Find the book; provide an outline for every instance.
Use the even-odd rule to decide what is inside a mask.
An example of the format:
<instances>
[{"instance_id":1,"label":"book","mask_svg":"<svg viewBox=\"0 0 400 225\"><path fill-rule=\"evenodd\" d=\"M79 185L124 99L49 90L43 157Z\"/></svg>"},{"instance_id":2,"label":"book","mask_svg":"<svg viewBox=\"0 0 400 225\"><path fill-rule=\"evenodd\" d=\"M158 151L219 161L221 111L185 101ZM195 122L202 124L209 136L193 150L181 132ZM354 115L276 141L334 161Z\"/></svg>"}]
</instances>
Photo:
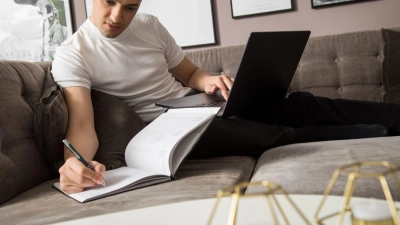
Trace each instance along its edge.
<instances>
[{"instance_id":1,"label":"book","mask_svg":"<svg viewBox=\"0 0 400 225\"><path fill-rule=\"evenodd\" d=\"M196 108L188 108L170 109L158 117L132 138L126 148L125 154L125 158L127 166L111 170L105 171L104 179L106 186L99 185L86 189L82 192L73 194L68 194L62 191L59 182L55 183L53 186L68 196L82 203L127 191L159 183L168 181L175 178L175 174L181 164L193 148L220 109L219 107L198 107Z\"/></svg>"}]
</instances>

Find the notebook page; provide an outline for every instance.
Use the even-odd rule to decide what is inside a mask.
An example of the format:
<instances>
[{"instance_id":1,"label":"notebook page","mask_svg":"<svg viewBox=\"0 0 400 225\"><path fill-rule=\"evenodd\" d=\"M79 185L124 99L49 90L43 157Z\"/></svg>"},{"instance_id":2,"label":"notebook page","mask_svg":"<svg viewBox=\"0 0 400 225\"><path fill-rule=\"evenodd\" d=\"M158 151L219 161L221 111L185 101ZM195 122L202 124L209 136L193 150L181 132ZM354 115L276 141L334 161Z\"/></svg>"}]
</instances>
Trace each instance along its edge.
<instances>
[{"instance_id":1,"label":"notebook page","mask_svg":"<svg viewBox=\"0 0 400 225\"><path fill-rule=\"evenodd\" d=\"M183 137L202 124L214 116L214 114L209 113L208 108L205 112L202 108L193 108L199 110L190 110L186 109L175 109L163 114L151 123L135 136L128 145L125 154L125 158L128 166L163 174L168 176L171 175L169 164L169 156L171 152ZM215 109L211 112L215 113Z\"/></svg>"}]
</instances>

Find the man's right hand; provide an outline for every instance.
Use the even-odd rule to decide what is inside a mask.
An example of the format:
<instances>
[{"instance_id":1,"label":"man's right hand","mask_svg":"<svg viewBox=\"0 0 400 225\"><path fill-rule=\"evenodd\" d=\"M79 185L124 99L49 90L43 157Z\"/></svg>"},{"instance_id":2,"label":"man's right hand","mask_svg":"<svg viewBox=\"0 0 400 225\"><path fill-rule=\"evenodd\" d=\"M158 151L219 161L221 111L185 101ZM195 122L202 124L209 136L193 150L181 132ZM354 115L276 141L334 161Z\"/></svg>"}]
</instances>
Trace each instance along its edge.
<instances>
[{"instance_id":1,"label":"man's right hand","mask_svg":"<svg viewBox=\"0 0 400 225\"><path fill-rule=\"evenodd\" d=\"M59 169L60 177L60 182L61 190L69 194L81 192L86 188L95 186L102 183L104 179L105 166L95 161L87 161L93 167L95 171L92 170L84 166L84 164L74 157L69 157L65 162L63 166Z\"/></svg>"},{"instance_id":2,"label":"man's right hand","mask_svg":"<svg viewBox=\"0 0 400 225\"><path fill-rule=\"evenodd\" d=\"M67 193L75 193L83 191L85 188L94 186L97 184L101 184L104 176L105 166L92 160L96 153L99 145L94 123L94 116L91 98L90 89L83 87L69 87L63 88L64 96L67 104L69 117L68 124L68 129L65 138L69 140L77 149L83 158L93 167L95 171L85 167L83 163L78 160L67 147L64 147L64 154L65 164L59 169L60 177L60 182L61 190Z\"/></svg>"}]
</instances>

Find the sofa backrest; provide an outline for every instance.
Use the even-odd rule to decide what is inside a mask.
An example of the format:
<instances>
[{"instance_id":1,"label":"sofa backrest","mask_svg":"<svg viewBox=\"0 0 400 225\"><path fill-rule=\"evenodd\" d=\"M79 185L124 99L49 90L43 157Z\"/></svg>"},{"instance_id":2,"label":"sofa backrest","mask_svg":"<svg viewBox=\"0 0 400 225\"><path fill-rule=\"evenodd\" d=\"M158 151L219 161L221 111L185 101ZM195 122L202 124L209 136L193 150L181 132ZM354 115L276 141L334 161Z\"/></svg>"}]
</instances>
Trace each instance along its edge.
<instances>
[{"instance_id":1,"label":"sofa backrest","mask_svg":"<svg viewBox=\"0 0 400 225\"><path fill-rule=\"evenodd\" d=\"M383 86L386 74L382 74L382 65L386 59L384 50L384 43L381 30L371 30L367 31L363 31L315 37L310 38L299 64L289 90L289 92L300 91L307 91L319 96L323 96L333 98L339 98L374 101L394 101L394 98L389 99L383 97L387 94L390 85ZM239 46L218 47L206 49L186 51L186 55L198 66L208 71L213 75L224 74L235 76L245 47L243 44ZM398 74L390 75L400 77L400 70ZM393 28L393 30L400 31L400 28Z\"/></svg>"},{"instance_id":2,"label":"sofa backrest","mask_svg":"<svg viewBox=\"0 0 400 225\"><path fill-rule=\"evenodd\" d=\"M0 185L0 204L54 176L51 172L45 165L39 151L36 143L33 129L34 107L35 103L41 98L45 75L46 74L43 68L47 67L45 63L39 63L44 67L28 62L6 61L0 61Z\"/></svg>"}]
</instances>

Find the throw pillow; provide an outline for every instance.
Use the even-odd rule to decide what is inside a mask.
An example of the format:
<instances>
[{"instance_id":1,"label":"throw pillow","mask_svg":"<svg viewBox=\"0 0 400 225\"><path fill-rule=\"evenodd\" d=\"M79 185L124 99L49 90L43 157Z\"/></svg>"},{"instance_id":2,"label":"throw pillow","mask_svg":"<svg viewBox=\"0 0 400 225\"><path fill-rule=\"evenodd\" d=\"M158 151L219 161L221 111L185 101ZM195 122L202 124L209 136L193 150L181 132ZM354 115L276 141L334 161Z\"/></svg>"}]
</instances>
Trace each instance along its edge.
<instances>
[{"instance_id":1,"label":"throw pillow","mask_svg":"<svg viewBox=\"0 0 400 225\"><path fill-rule=\"evenodd\" d=\"M126 165L125 158L125 149L131 139L142 129L146 126L145 122L136 114L134 110L125 103L115 97L96 90L92 90L91 95L94 113L95 127L99 142L99 148L94 158L94 160L104 164L107 170L115 169Z\"/></svg>"},{"instance_id":2,"label":"throw pillow","mask_svg":"<svg viewBox=\"0 0 400 225\"><path fill-rule=\"evenodd\" d=\"M400 103L400 30L386 29L382 29L381 31L383 39L384 44L383 51L384 56L382 64L382 68L383 82L385 88L385 92L383 100L385 102Z\"/></svg>"},{"instance_id":3,"label":"throw pillow","mask_svg":"<svg viewBox=\"0 0 400 225\"><path fill-rule=\"evenodd\" d=\"M63 150L64 152L64 147L62 141L64 139L68 124L68 112L65 100L63 96L62 90L53 80L51 74L51 64L48 68L42 93L42 95L39 101L35 106L34 129L35 138L42 156L46 164L54 173L58 174L58 170L64 161Z\"/></svg>"}]
</instances>

